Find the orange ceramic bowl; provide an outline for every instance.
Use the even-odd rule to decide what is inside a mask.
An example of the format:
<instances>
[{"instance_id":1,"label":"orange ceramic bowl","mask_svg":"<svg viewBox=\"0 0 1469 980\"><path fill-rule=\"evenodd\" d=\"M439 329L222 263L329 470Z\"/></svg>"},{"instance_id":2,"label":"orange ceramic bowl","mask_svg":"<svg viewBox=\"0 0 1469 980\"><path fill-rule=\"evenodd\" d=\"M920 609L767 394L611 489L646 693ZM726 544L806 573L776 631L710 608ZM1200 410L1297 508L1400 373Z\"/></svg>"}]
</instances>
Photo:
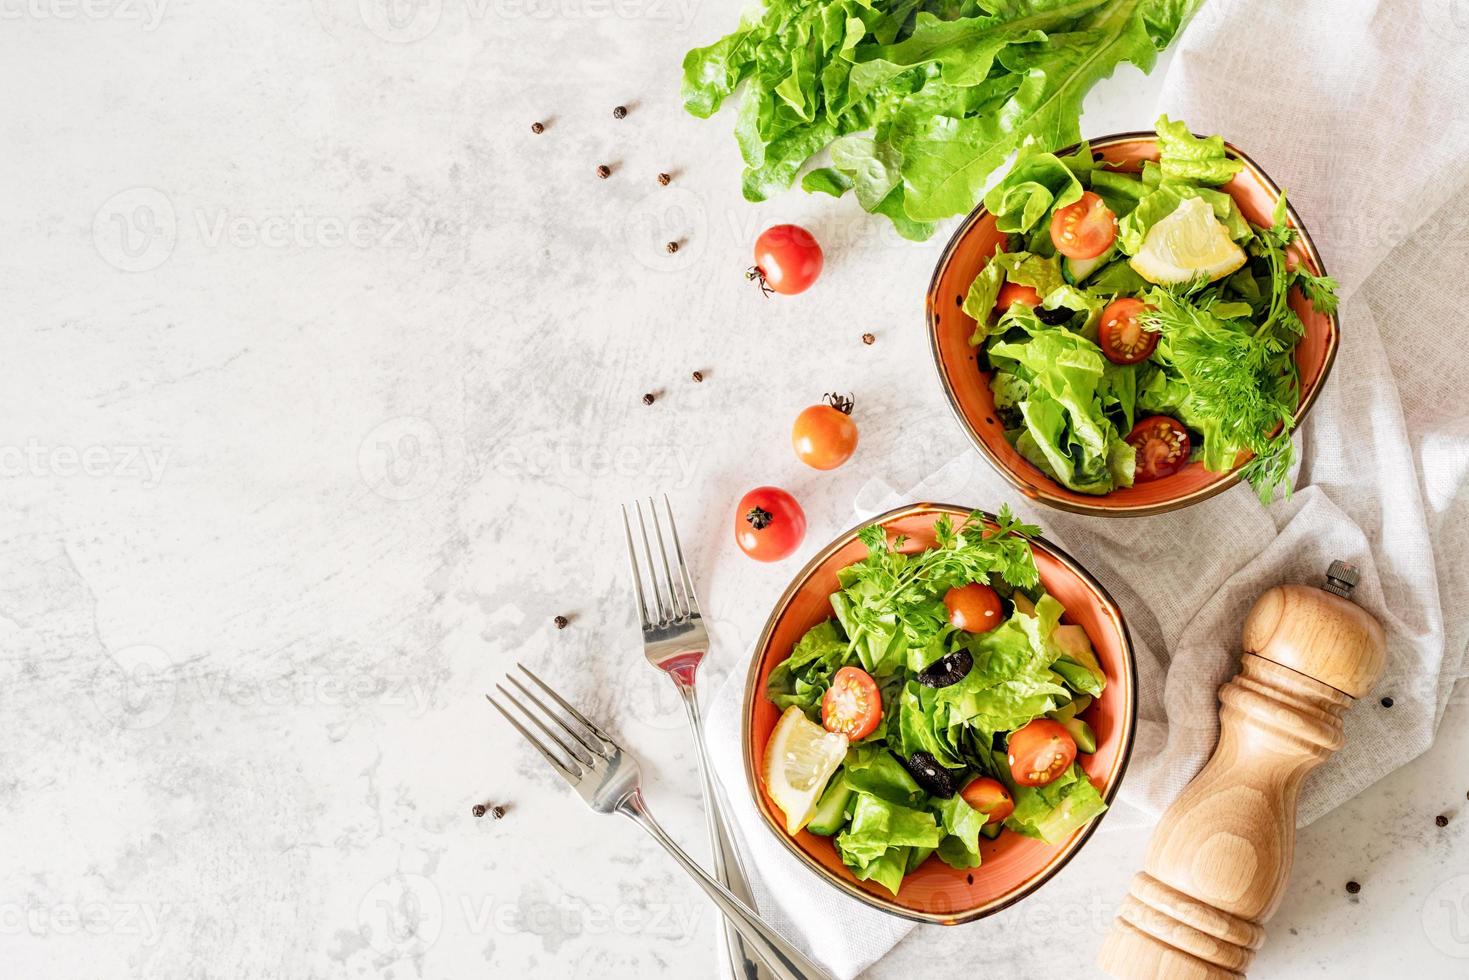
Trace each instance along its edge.
<instances>
[{"instance_id":1,"label":"orange ceramic bowl","mask_svg":"<svg viewBox=\"0 0 1469 980\"><path fill-rule=\"evenodd\" d=\"M808 629L833 616L828 597L838 589L837 571L868 554L856 533L866 522L835 539L806 565L778 601L759 638L748 675L744 699L742 745L748 785L767 828L811 871L843 892L875 908L912 920L953 925L993 914L1032 893L1056 873L1087 840L1100 822L1101 816L1055 847L1008 831L992 841L981 838L982 866L969 871L955 870L934 857L905 877L896 897L879 884L857 880L842 863L831 839L803 831L793 838L785 832L783 813L765 791L760 774L766 744L782 712L764 696L767 678ZM1130 640L1120 608L1104 588L1064 552L1038 537L1033 549L1043 586L1067 609L1064 620L1084 627L1107 678L1103 695L1081 715L1097 734L1097 752L1077 758L1109 804L1119 786L1131 750L1136 719L1136 672ZM874 518L893 535L907 536L903 551L920 551L934 545L933 524L942 513L962 519L970 510L949 505L913 504Z\"/></svg>"},{"instance_id":2,"label":"orange ceramic bowl","mask_svg":"<svg viewBox=\"0 0 1469 980\"><path fill-rule=\"evenodd\" d=\"M926 314L932 352L950 407L974 444L1009 482L1028 497L1066 511L1103 516L1138 516L1168 512L1218 494L1237 483L1248 454L1242 454L1229 473L1211 473L1196 461L1172 476L1099 495L1080 494L1060 485L1028 461L1005 439L1004 427L995 410L988 374L979 370L977 350L968 344L975 322L959 308L973 278L1007 236L996 229L996 218L980 205L961 224L939 260L926 299ZM1301 400L1294 418L1298 424L1313 405L1333 363L1339 343L1339 328L1335 316L1319 312L1296 290L1289 302L1306 327L1295 353L1301 384ZM1245 165L1223 189L1235 199L1245 217L1257 225L1268 225L1281 189L1246 155L1226 142L1226 153ZM1107 137L1090 143L1095 154L1127 171L1138 171L1143 161L1159 158L1154 134L1130 133ZM1290 208L1287 220L1301 234L1290 250L1315 275L1325 274L1321 259L1297 213Z\"/></svg>"}]
</instances>

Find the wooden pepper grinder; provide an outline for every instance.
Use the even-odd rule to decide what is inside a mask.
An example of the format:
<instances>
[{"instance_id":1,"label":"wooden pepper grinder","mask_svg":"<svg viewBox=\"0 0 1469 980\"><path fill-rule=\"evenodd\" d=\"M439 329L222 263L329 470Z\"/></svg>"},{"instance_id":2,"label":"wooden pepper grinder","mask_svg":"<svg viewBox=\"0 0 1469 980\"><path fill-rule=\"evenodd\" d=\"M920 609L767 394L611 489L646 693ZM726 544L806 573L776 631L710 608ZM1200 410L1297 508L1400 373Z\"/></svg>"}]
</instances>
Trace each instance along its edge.
<instances>
[{"instance_id":1,"label":"wooden pepper grinder","mask_svg":"<svg viewBox=\"0 0 1469 980\"><path fill-rule=\"evenodd\" d=\"M1385 633L1378 622L1348 598L1359 577L1355 566L1333 562L1324 590L1300 585L1277 586L1260 597L1244 623L1242 671L1220 689L1220 737L1214 756L1164 815L1150 843L1144 870L1136 875L1098 958L1103 971L1125 980L1240 980L1264 938L1263 924L1274 913L1286 887L1293 857L1298 790L1305 776L1343 745L1341 711L1371 688L1385 667Z\"/></svg>"}]
</instances>

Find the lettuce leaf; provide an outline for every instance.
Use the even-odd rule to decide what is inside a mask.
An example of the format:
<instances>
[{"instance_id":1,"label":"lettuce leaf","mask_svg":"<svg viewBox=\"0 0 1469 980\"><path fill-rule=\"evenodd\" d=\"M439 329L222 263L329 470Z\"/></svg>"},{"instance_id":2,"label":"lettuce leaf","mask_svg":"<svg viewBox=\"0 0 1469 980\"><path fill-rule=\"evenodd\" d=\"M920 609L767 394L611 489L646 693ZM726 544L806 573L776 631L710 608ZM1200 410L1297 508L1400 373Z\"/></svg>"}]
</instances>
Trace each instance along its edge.
<instances>
[{"instance_id":1,"label":"lettuce leaf","mask_svg":"<svg viewBox=\"0 0 1469 980\"><path fill-rule=\"evenodd\" d=\"M908 772L888 750L878 746L864 746L851 750L844 764L847 784L859 793L877 798L898 806L917 806L925 794Z\"/></svg>"},{"instance_id":2,"label":"lettuce leaf","mask_svg":"<svg viewBox=\"0 0 1469 980\"><path fill-rule=\"evenodd\" d=\"M848 828L834 838L835 846L843 861L858 879L878 881L896 895L905 871L909 847L938 848L944 836L932 813L892 803L875 796L859 793Z\"/></svg>"},{"instance_id":3,"label":"lettuce leaf","mask_svg":"<svg viewBox=\"0 0 1469 980\"><path fill-rule=\"evenodd\" d=\"M794 705L799 707L810 717L815 717L822 697L829 686L833 675L848 660L849 644L839 635L835 623L827 620L810 629L797 643L789 657L774 668L767 678L766 696L782 710Z\"/></svg>"},{"instance_id":4,"label":"lettuce leaf","mask_svg":"<svg viewBox=\"0 0 1469 980\"><path fill-rule=\"evenodd\" d=\"M1195 137L1183 122L1170 120L1167 115L1162 115L1156 123L1160 154L1159 165L1164 180L1181 181L1218 185L1228 182L1243 166L1241 161L1227 158L1222 137L1216 135L1205 138Z\"/></svg>"},{"instance_id":5,"label":"lettuce leaf","mask_svg":"<svg viewBox=\"0 0 1469 980\"><path fill-rule=\"evenodd\" d=\"M978 867L981 863L979 844L980 831L987 819L986 815L975 809L957 794L949 799L937 799L933 801L933 808L945 835L937 847L937 852L941 860L952 867L962 870Z\"/></svg>"},{"instance_id":6,"label":"lettuce leaf","mask_svg":"<svg viewBox=\"0 0 1469 980\"><path fill-rule=\"evenodd\" d=\"M1029 391L1018 407L1027 426L1015 444L1023 456L1064 485L1079 492L1099 493L1131 484L1135 454L1105 417L1101 390L1107 362L1094 342L1063 327L1046 327L1035 321L1026 340L992 343L989 356L997 369L1013 371L1029 382Z\"/></svg>"},{"instance_id":7,"label":"lettuce leaf","mask_svg":"<svg viewBox=\"0 0 1469 980\"><path fill-rule=\"evenodd\" d=\"M1040 153L1080 140L1079 117L1085 94L1126 61L1148 72L1203 0L770 0L763 9L745 18L733 33L684 56L682 92L686 110L700 118L710 117L743 85L734 132L746 166L742 187L747 198L758 202L789 187L814 155L832 145L832 172L801 181L807 190L837 194L849 181L864 209L887 216L905 237L924 238L932 234L934 222L971 209L990 174L1015 150L1030 143ZM1021 205L1019 222L1040 204ZM1203 158L1188 165L1205 170L1211 163ZM1181 141L1181 154L1199 152Z\"/></svg>"},{"instance_id":8,"label":"lettuce leaf","mask_svg":"<svg viewBox=\"0 0 1469 980\"><path fill-rule=\"evenodd\" d=\"M1105 810L1106 804L1079 764L1073 763L1071 768L1049 784L1037 787L1012 785L1016 809L1005 822L1006 827L1018 833L1054 844L1064 841L1069 835Z\"/></svg>"}]
</instances>

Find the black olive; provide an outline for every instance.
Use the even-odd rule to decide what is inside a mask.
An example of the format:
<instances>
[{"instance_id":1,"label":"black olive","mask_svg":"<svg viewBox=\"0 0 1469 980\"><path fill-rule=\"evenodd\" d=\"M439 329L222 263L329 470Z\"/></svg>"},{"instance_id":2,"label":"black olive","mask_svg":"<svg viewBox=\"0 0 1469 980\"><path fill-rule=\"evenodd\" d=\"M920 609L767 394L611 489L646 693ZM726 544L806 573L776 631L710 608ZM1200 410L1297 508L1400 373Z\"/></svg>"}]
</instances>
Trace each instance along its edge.
<instances>
[{"instance_id":1,"label":"black olive","mask_svg":"<svg viewBox=\"0 0 1469 980\"><path fill-rule=\"evenodd\" d=\"M958 789L958 781L951 771L939 765L931 754L920 751L915 753L907 760L899 759L921 788L932 795L943 798L951 798Z\"/></svg>"},{"instance_id":2,"label":"black olive","mask_svg":"<svg viewBox=\"0 0 1469 980\"><path fill-rule=\"evenodd\" d=\"M1034 314L1042 323L1054 326L1063 324L1071 318L1073 311L1064 307L1048 310L1037 305L1034 309Z\"/></svg>"},{"instance_id":3,"label":"black olive","mask_svg":"<svg viewBox=\"0 0 1469 980\"><path fill-rule=\"evenodd\" d=\"M973 667L973 657L967 649L960 649L939 659L917 674L916 678L919 683L930 688L943 688L957 683L965 678Z\"/></svg>"}]
</instances>

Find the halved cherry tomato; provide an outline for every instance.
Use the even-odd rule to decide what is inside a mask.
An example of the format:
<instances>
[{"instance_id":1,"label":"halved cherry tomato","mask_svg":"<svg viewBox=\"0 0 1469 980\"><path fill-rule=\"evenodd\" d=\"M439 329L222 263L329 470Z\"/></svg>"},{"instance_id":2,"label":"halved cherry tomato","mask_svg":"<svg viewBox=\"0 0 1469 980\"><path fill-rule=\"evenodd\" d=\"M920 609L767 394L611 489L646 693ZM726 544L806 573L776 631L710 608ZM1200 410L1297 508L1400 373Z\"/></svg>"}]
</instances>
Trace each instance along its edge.
<instances>
[{"instance_id":1,"label":"halved cherry tomato","mask_svg":"<svg viewBox=\"0 0 1469 980\"><path fill-rule=\"evenodd\" d=\"M1007 281L1001 288L997 296L996 309L1002 313L1010 308L1012 304L1018 302L1028 307L1035 308L1041 304L1042 298L1033 287Z\"/></svg>"},{"instance_id":2,"label":"halved cherry tomato","mask_svg":"<svg viewBox=\"0 0 1469 980\"><path fill-rule=\"evenodd\" d=\"M949 614L950 622L959 629L971 633L986 632L1000 625L1003 613L1003 607L1000 598L992 588L982 583L971 583L965 586L952 588L945 594L944 602Z\"/></svg>"},{"instance_id":3,"label":"halved cherry tomato","mask_svg":"<svg viewBox=\"0 0 1469 980\"><path fill-rule=\"evenodd\" d=\"M1145 329L1141 321L1142 315L1156 308L1133 298L1119 298L1106 306L1101 314L1099 330L1099 345L1107 358L1114 363L1122 365L1135 364L1147 359L1158 346L1159 332Z\"/></svg>"},{"instance_id":4,"label":"halved cherry tomato","mask_svg":"<svg viewBox=\"0 0 1469 980\"><path fill-rule=\"evenodd\" d=\"M1045 718L1034 720L1010 735L1008 745L1008 762L1015 782L1024 786L1040 786L1051 782L1069 768L1076 756L1076 744L1069 732L1058 722Z\"/></svg>"},{"instance_id":5,"label":"halved cherry tomato","mask_svg":"<svg viewBox=\"0 0 1469 980\"><path fill-rule=\"evenodd\" d=\"M1136 450L1135 482L1145 482L1169 476L1181 470L1188 462L1191 450L1190 438L1185 428L1171 417L1159 415L1140 420L1125 439Z\"/></svg>"},{"instance_id":6,"label":"halved cherry tomato","mask_svg":"<svg viewBox=\"0 0 1469 980\"><path fill-rule=\"evenodd\" d=\"M853 405L852 398L829 393L824 404L809 406L798 415L792 430L792 442L795 453L803 463L820 470L829 470L837 467L850 458L858 445L858 428L850 416Z\"/></svg>"},{"instance_id":7,"label":"halved cherry tomato","mask_svg":"<svg viewBox=\"0 0 1469 980\"><path fill-rule=\"evenodd\" d=\"M754 265L747 274L747 278L759 281L761 288L767 295L771 291L789 295L801 293L812 285L822 270L824 262L823 251L812 234L802 227L792 224L782 224L766 229L757 239L754 249Z\"/></svg>"},{"instance_id":8,"label":"halved cherry tomato","mask_svg":"<svg viewBox=\"0 0 1469 980\"><path fill-rule=\"evenodd\" d=\"M1096 193L1087 190L1078 201L1059 209L1053 214L1050 230L1052 241L1058 252L1068 257L1081 260L1095 258L1106 252L1116 238L1117 228L1116 217Z\"/></svg>"},{"instance_id":9,"label":"halved cherry tomato","mask_svg":"<svg viewBox=\"0 0 1469 980\"><path fill-rule=\"evenodd\" d=\"M778 561L788 556L798 548L804 538L806 523L804 512L795 498L785 491L771 486L763 486L750 491L741 498L736 510L734 528L737 544L747 555L761 561Z\"/></svg>"},{"instance_id":10,"label":"halved cherry tomato","mask_svg":"<svg viewBox=\"0 0 1469 980\"><path fill-rule=\"evenodd\" d=\"M1014 802L1007 788L997 780L987 777L976 777L963 787L960 796L973 808L986 815L986 826L1003 822L1014 810Z\"/></svg>"},{"instance_id":11,"label":"halved cherry tomato","mask_svg":"<svg viewBox=\"0 0 1469 980\"><path fill-rule=\"evenodd\" d=\"M822 701L822 722L826 731L843 734L853 741L863 738L875 731L881 718L882 709L880 692L873 678L862 669L847 665L837 671Z\"/></svg>"}]
</instances>

